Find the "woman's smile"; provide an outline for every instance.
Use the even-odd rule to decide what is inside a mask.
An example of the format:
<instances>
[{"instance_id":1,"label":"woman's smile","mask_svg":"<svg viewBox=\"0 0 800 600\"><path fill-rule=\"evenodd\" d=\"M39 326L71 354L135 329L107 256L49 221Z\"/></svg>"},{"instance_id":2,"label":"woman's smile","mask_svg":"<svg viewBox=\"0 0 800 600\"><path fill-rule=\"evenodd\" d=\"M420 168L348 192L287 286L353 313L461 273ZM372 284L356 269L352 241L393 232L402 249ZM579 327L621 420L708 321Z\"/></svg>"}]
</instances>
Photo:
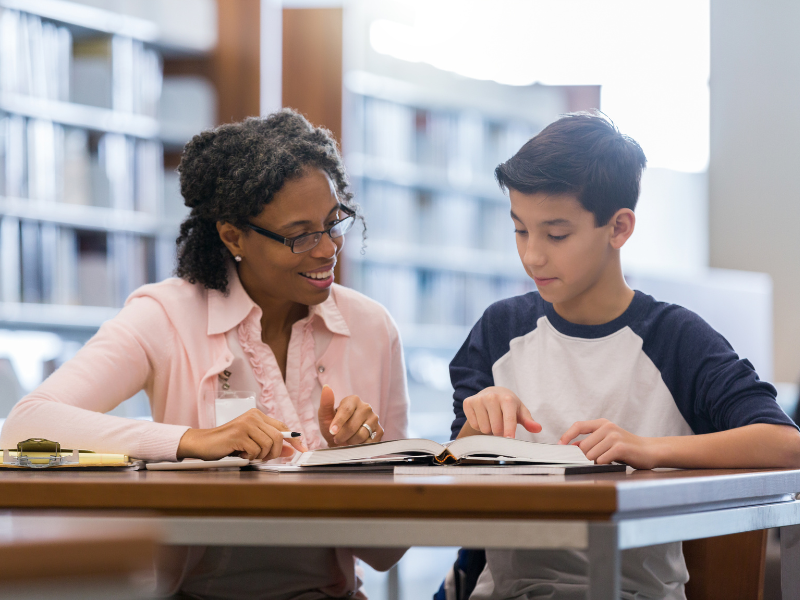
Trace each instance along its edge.
<instances>
[{"instance_id":1,"label":"woman's smile","mask_svg":"<svg viewBox=\"0 0 800 600\"><path fill-rule=\"evenodd\" d=\"M311 271L300 272L299 275L305 278L309 284L317 288L325 289L331 286L334 281L334 268L336 263L334 262L330 264Z\"/></svg>"}]
</instances>

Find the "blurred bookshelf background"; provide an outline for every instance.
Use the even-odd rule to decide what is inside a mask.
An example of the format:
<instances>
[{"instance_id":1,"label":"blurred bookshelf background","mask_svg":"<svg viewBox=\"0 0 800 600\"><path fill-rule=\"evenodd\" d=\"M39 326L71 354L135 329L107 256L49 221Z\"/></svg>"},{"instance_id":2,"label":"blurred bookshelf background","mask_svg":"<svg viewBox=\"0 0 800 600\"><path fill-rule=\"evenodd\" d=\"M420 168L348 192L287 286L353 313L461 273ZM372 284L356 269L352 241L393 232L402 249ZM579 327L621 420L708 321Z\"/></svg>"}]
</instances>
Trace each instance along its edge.
<instances>
[{"instance_id":1,"label":"blurred bookshelf background","mask_svg":"<svg viewBox=\"0 0 800 600\"><path fill-rule=\"evenodd\" d=\"M72 355L103 323L114 315L134 288L169 277L174 267L174 243L184 211L174 170L174 156L193 133L216 123L214 89L198 77L164 77L165 62L207 56L216 43L216 8L213 2L130 3L110 2L70 2L59 0L3 0L0 4L0 356L4 381L0 407L3 418L17 400ZM117 409L120 415L141 416L150 413L143 395ZM170 18L187 12L190 5L192 15L182 18L187 29L178 31Z\"/></svg>"},{"instance_id":2,"label":"blurred bookshelf background","mask_svg":"<svg viewBox=\"0 0 800 600\"><path fill-rule=\"evenodd\" d=\"M792 301L800 296L788 235L769 245L769 227L759 229L761 244L740 229L757 221L729 183L746 171L743 146L730 142L742 117L713 127L711 106L729 115L732 98L742 98L731 31L745 30L752 18L712 1L523 1L481 2L373 0L0 0L0 421L23 395L70 358L137 286L169 277L174 267L174 243L184 209L175 170L184 143L202 129L291 105L339 138L352 185L368 223L364 248L358 230L350 234L337 272L338 280L385 304L399 325L405 348L411 401L410 435L447 440L452 413L448 363L484 309L494 301L535 289L518 262L507 200L493 181L493 169L561 113L599 107L643 146L649 160L637 214L637 233L622 253L630 285L697 311L753 362L763 378L778 381L780 403L793 411L800 353L790 337L800 324ZM429 598L454 558L455 549L412 549L389 576L365 568L366 589L373 600ZM116 409L114 415L148 419L150 405L142 392ZM762 203L794 192L770 188ZM718 75L716 97L708 82L713 69ZM782 181L770 174L759 181Z\"/></svg>"}]
</instances>

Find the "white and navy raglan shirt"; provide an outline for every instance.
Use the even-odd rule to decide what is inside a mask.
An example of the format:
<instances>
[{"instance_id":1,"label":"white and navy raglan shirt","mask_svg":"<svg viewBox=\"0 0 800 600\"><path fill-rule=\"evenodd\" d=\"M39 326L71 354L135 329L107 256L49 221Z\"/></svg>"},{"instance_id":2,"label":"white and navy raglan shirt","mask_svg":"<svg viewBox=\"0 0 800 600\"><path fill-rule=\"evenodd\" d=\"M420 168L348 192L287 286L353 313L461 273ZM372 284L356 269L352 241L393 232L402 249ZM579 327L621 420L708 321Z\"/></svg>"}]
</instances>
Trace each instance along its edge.
<instances>
[{"instance_id":1,"label":"white and navy raglan shirt","mask_svg":"<svg viewBox=\"0 0 800 600\"><path fill-rule=\"evenodd\" d=\"M629 308L618 318L603 325L579 325L566 321L536 292L496 302L486 310L451 363L455 418L451 430L454 438L466 421L462 401L487 387L503 386L518 396L544 430L534 435L518 425L516 438L554 444L575 421L605 418L637 436L676 436L709 433L759 423L796 426L776 403L776 390L771 384L761 381L749 360L739 358L727 341L696 314L679 306L660 302L637 290ZM576 551L525 551L487 550L487 562L471 600L552 598L561 600L586 598L587 563L585 553ZM624 551L622 555L622 598L685 598L684 585L688 578L680 543Z\"/></svg>"}]
</instances>

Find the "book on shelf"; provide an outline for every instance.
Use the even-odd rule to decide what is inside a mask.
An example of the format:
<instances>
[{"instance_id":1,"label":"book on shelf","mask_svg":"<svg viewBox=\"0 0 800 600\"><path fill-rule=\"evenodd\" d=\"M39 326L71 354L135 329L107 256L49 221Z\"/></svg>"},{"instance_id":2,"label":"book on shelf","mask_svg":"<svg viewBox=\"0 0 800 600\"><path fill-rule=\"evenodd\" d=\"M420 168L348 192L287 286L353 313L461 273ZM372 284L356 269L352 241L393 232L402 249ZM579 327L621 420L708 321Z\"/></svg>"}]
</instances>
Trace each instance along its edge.
<instances>
[{"instance_id":1,"label":"book on shelf","mask_svg":"<svg viewBox=\"0 0 800 600\"><path fill-rule=\"evenodd\" d=\"M79 303L78 282L78 247L77 234L74 229L65 227L58 227L57 254L55 259L54 288L51 302L61 305L75 305Z\"/></svg>"},{"instance_id":2,"label":"book on shelf","mask_svg":"<svg viewBox=\"0 0 800 600\"><path fill-rule=\"evenodd\" d=\"M60 199L66 204L90 205L94 196L108 197L108 185L93 186L94 171L99 171L98 159L93 160L91 155L89 134L86 130L75 128L65 128L63 152L64 157L62 178L63 192Z\"/></svg>"},{"instance_id":3,"label":"book on shelf","mask_svg":"<svg viewBox=\"0 0 800 600\"><path fill-rule=\"evenodd\" d=\"M3 215L0 219L0 283L2 287L0 298L4 302L19 302L21 297L20 248L20 224L19 219Z\"/></svg>"},{"instance_id":4,"label":"book on shelf","mask_svg":"<svg viewBox=\"0 0 800 600\"><path fill-rule=\"evenodd\" d=\"M490 464L496 462L553 465L591 465L595 463L587 459L579 447L571 445L545 444L495 436L476 435L458 439L442 444L426 439L406 439L351 446L321 449L297 454L288 463L299 467L308 466L371 464L393 462L435 465L466 464L477 461L481 464Z\"/></svg>"},{"instance_id":5,"label":"book on shelf","mask_svg":"<svg viewBox=\"0 0 800 600\"><path fill-rule=\"evenodd\" d=\"M363 95L357 116L363 120L363 133L361 143L365 154L384 160L418 165L440 170L445 176L469 181L490 178L496 165L511 157L537 131L533 125L519 121L500 121L486 118L476 110L462 109L431 109L416 107Z\"/></svg>"},{"instance_id":6,"label":"book on shelf","mask_svg":"<svg viewBox=\"0 0 800 600\"><path fill-rule=\"evenodd\" d=\"M72 41L72 35L68 29L43 20L37 16L6 9L0 9L0 92L5 92L56 101L68 101L70 97L70 72Z\"/></svg>"},{"instance_id":7,"label":"book on shelf","mask_svg":"<svg viewBox=\"0 0 800 600\"><path fill-rule=\"evenodd\" d=\"M111 36L75 40L74 47L72 78L73 100L78 103L156 118L163 84L162 63L157 52L148 48L140 41L121 36Z\"/></svg>"},{"instance_id":8,"label":"book on shelf","mask_svg":"<svg viewBox=\"0 0 800 600\"><path fill-rule=\"evenodd\" d=\"M0 163L0 182L4 183L0 190L6 195L12 197L26 197L28 186L26 164L26 139L27 135L25 118L17 115L0 115L0 138L2 163Z\"/></svg>"},{"instance_id":9,"label":"book on shelf","mask_svg":"<svg viewBox=\"0 0 800 600\"><path fill-rule=\"evenodd\" d=\"M14 217L1 216L0 224L0 300L7 302L48 303L63 305L120 306L131 292L142 285L157 281L157 243L152 237L121 232L81 231L47 222L21 220Z\"/></svg>"},{"instance_id":10,"label":"book on shelf","mask_svg":"<svg viewBox=\"0 0 800 600\"><path fill-rule=\"evenodd\" d=\"M31 303L40 303L42 299L42 282L41 273L42 259L40 232L40 224L34 221L22 220L20 226L21 270L21 301Z\"/></svg>"},{"instance_id":11,"label":"book on shelf","mask_svg":"<svg viewBox=\"0 0 800 600\"><path fill-rule=\"evenodd\" d=\"M119 210L137 211L158 216L163 214L164 176L163 147L159 141L143 139L112 133L92 136L84 130L62 126L51 121L0 113L0 196L108 207Z\"/></svg>"}]
</instances>

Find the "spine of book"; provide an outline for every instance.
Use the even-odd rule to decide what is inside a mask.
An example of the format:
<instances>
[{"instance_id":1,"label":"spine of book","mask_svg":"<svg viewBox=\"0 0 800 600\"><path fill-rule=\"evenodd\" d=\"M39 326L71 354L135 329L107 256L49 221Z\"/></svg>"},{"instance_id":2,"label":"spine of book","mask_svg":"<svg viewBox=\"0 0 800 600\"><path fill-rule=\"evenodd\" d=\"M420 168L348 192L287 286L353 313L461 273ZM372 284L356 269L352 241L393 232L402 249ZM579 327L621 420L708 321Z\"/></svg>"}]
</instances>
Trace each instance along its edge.
<instances>
[{"instance_id":1,"label":"spine of book","mask_svg":"<svg viewBox=\"0 0 800 600\"><path fill-rule=\"evenodd\" d=\"M71 98L70 91L70 84L72 68L72 34L66 27L59 27L57 30L57 44L56 57L58 81L58 90L57 99L64 102L68 102Z\"/></svg>"},{"instance_id":2,"label":"spine of book","mask_svg":"<svg viewBox=\"0 0 800 600\"><path fill-rule=\"evenodd\" d=\"M5 154L5 196L20 198L27 196L26 141L27 136L26 129L26 119L18 115L8 115L4 118L5 124L5 139L6 143Z\"/></svg>"},{"instance_id":3,"label":"spine of book","mask_svg":"<svg viewBox=\"0 0 800 600\"><path fill-rule=\"evenodd\" d=\"M28 122L27 134L28 150L27 154L28 164L28 198L40 200L53 201L57 199L59 190L58 182L59 170L58 148L63 143L60 126L56 126L53 122L39 119L33 119Z\"/></svg>"},{"instance_id":4,"label":"spine of book","mask_svg":"<svg viewBox=\"0 0 800 600\"><path fill-rule=\"evenodd\" d=\"M25 95L31 95L33 90L32 57L30 50L30 30L28 26L28 17L25 15L20 15L16 50L19 58L18 66L17 93Z\"/></svg>"},{"instance_id":5,"label":"spine of book","mask_svg":"<svg viewBox=\"0 0 800 600\"><path fill-rule=\"evenodd\" d=\"M106 133L100 140L101 148L100 155L103 168L108 181L109 191L109 201L111 208L119 210L134 210L134 188L135 142L132 138L119 134Z\"/></svg>"},{"instance_id":6,"label":"spine of book","mask_svg":"<svg viewBox=\"0 0 800 600\"><path fill-rule=\"evenodd\" d=\"M135 42L130 38L115 35L112 39L112 108L117 111L131 113L134 109L134 67L134 50Z\"/></svg>"},{"instance_id":7,"label":"spine of book","mask_svg":"<svg viewBox=\"0 0 800 600\"><path fill-rule=\"evenodd\" d=\"M63 139L61 158L62 167L60 181L61 188L60 201L71 204L92 204L92 158L89 146L89 136L85 130L71 128L62 131Z\"/></svg>"},{"instance_id":8,"label":"spine of book","mask_svg":"<svg viewBox=\"0 0 800 600\"><path fill-rule=\"evenodd\" d=\"M46 303L55 303L57 284L58 252L58 228L54 223L42 222L40 228L40 252L41 302Z\"/></svg>"},{"instance_id":9,"label":"spine of book","mask_svg":"<svg viewBox=\"0 0 800 600\"><path fill-rule=\"evenodd\" d=\"M38 222L23 220L20 227L21 243L21 249L22 301L29 303L38 303L42 301L41 255L40 228Z\"/></svg>"},{"instance_id":10,"label":"spine of book","mask_svg":"<svg viewBox=\"0 0 800 600\"><path fill-rule=\"evenodd\" d=\"M19 302L21 298L21 275L20 252L20 221L15 217L3 216L0 222L0 282L2 286L2 302Z\"/></svg>"},{"instance_id":11,"label":"spine of book","mask_svg":"<svg viewBox=\"0 0 800 600\"><path fill-rule=\"evenodd\" d=\"M0 8L0 91L13 93L17 91L18 87L18 74L17 70L18 64L17 57L19 18L19 12Z\"/></svg>"},{"instance_id":12,"label":"spine of book","mask_svg":"<svg viewBox=\"0 0 800 600\"><path fill-rule=\"evenodd\" d=\"M47 98L48 78L45 51L45 43L43 25L40 19L33 15L26 15L26 19L28 38L30 61L30 83L28 94L38 98Z\"/></svg>"},{"instance_id":13,"label":"spine of book","mask_svg":"<svg viewBox=\"0 0 800 600\"><path fill-rule=\"evenodd\" d=\"M4 115L0 115L0 196L4 196L6 192L6 187L7 153L9 141L8 133L9 125L9 121L8 117Z\"/></svg>"},{"instance_id":14,"label":"spine of book","mask_svg":"<svg viewBox=\"0 0 800 600\"><path fill-rule=\"evenodd\" d=\"M163 215L164 174L163 147L160 142L151 140L137 140L135 148L135 173L134 177L135 197L135 210L155 215Z\"/></svg>"},{"instance_id":15,"label":"spine of book","mask_svg":"<svg viewBox=\"0 0 800 600\"><path fill-rule=\"evenodd\" d=\"M61 227L58 232L54 291L52 300L55 304L68 305L78 304L78 248L76 232L73 228Z\"/></svg>"}]
</instances>

